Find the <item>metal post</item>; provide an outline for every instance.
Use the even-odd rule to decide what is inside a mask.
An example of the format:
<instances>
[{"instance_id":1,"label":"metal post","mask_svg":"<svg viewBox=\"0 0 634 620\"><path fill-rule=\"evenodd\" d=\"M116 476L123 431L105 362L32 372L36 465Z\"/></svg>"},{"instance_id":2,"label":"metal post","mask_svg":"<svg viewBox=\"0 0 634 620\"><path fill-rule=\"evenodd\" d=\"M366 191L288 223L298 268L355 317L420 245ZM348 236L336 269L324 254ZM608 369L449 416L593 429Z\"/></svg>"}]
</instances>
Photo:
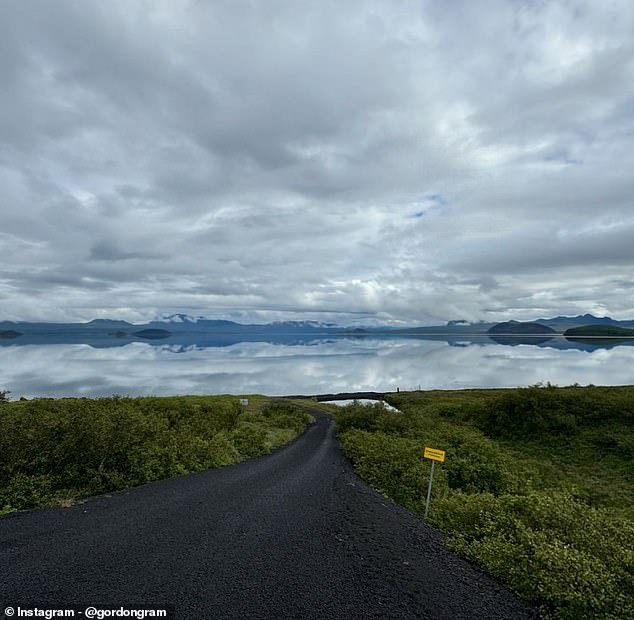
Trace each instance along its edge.
<instances>
[{"instance_id":1,"label":"metal post","mask_svg":"<svg viewBox=\"0 0 634 620\"><path fill-rule=\"evenodd\" d=\"M432 460L428 490L424 516L424 520L428 519L427 518L430 504L433 478L435 464L435 460Z\"/></svg>"}]
</instances>

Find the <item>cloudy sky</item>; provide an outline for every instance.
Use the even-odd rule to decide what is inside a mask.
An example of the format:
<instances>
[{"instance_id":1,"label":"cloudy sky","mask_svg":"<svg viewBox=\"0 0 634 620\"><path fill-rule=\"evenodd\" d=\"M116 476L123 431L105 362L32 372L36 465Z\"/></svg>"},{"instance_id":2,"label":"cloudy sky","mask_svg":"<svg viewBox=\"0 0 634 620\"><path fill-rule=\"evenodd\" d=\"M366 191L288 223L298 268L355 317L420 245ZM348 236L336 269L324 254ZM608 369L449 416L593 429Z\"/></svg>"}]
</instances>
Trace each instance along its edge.
<instances>
[{"instance_id":1,"label":"cloudy sky","mask_svg":"<svg viewBox=\"0 0 634 620\"><path fill-rule=\"evenodd\" d=\"M634 4L629 0L604 2L515 0L451 1L138 0L0 0L0 319L88 320L104 316L140 321L176 311L237 320L305 319L431 323L450 319L489 320L587 312L634 319Z\"/></svg>"}]
</instances>

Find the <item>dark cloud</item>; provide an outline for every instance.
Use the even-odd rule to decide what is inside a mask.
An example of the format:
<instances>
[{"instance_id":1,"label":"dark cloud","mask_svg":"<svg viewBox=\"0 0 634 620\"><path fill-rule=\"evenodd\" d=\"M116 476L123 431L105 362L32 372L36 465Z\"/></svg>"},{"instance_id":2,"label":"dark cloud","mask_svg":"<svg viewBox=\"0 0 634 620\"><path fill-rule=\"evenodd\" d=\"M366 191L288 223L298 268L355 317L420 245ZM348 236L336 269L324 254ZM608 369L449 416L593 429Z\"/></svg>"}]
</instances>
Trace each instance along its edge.
<instances>
[{"instance_id":1,"label":"dark cloud","mask_svg":"<svg viewBox=\"0 0 634 620\"><path fill-rule=\"evenodd\" d=\"M134 259L148 260L155 259L167 258L167 257L157 254L121 250L109 240L103 240L96 243L90 250L89 260L113 262L116 261L126 261Z\"/></svg>"},{"instance_id":2,"label":"dark cloud","mask_svg":"<svg viewBox=\"0 0 634 620\"><path fill-rule=\"evenodd\" d=\"M136 320L175 310L259 320L316 315L345 320L429 321L588 311L634 316L634 303L625 295L632 267L634 136L634 8L624 0L600 7L587 2L401 2L318 3L168 0L139 5L120 0L109 3L34 0L0 5L0 251L0 309L5 318L87 319L108 315Z\"/></svg>"}]
</instances>

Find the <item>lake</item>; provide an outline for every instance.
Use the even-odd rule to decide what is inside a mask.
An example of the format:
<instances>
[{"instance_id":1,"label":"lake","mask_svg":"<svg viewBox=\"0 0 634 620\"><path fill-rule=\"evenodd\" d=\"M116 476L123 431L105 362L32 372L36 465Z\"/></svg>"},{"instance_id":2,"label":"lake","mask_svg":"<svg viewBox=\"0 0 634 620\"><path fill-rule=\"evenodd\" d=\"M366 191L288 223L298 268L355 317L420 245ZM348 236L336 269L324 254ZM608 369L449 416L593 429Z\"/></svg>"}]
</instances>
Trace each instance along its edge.
<instances>
[{"instance_id":1,"label":"lake","mask_svg":"<svg viewBox=\"0 0 634 620\"><path fill-rule=\"evenodd\" d=\"M295 343L244 342L223 346L207 346L139 343L99 348L86 344L0 345L0 390L11 390L10 398L45 396L49 397L76 396L203 394L233 393L238 394L262 393L270 395L311 394L345 391L387 391L419 389L453 389L483 387L511 387L550 382L557 385L582 384L611 385L634 384L634 346L587 347L576 348L555 340L548 344L519 344L512 346L496 343L487 338L472 338L465 342L399 338L338 338Z\"/></svg>"}]
</instances>

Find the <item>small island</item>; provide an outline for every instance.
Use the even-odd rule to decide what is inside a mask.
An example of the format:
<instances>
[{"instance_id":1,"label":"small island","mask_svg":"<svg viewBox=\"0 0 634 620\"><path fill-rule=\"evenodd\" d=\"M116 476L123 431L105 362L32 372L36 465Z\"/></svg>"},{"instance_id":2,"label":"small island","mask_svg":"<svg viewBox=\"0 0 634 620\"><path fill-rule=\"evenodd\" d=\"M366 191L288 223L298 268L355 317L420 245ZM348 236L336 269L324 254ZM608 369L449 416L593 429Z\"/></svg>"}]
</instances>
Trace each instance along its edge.
<instances>
[{"instance_id":1,"label":"small island","mask_svg":"<svg viewBox=\"0 0 634 620\"><path fill-rule=\"evenodd\" d=\"M564 332L564 336L568 338L621 338L634 337L634 329L622 327L614 325L586 325L569 329Z\"/></svg>"},{"instance_id":2,"label":"small island","mask_svg":"<svg viewBox=\"0 0 634 620\"><path fill-rule=\"evenodd\" d=\"M19 332L12 330L2 330L4 331L0 331L0 338L10 339L14 339L19 337L23 335L21 332Z\"/></svg>"},{"instance_id":3,"label":"small island","mask_svg":"<svg viewBox=\"0 0 634 620\"><path fill-rule=\"evenodd\" d=\"M491 327L487 333L494 335L516 335L520 336L533 335L555 335L557 332L549 326L534 322L527 322L509 321L507 322L499 323Z\"/></svg>"},{"instance_id":4,"label":"small island","mask_svg":"<svg viewBox=\"0 0 634 620\"><path fill-rule=\"evenodd\" d=\"M524 344L531 345L535 345L542 344L550 340L553 336L558 335L556 331L550 327L536 322L527 322L510 321L499 323L491 327L487 332L491 339L498 344L513 346Z\"/></svg>"},{"instance_id":5,"label":"small island","mask_svg":"<svg viewBox=\"0 0 634 620\"><path fill-rule=\"evenodd\" d=\"M134 332L134 335L146 339L161 339L170 337L172 335L170 331L162 329L144 329L139 331Z\"/></svg>"}]
</instances>

